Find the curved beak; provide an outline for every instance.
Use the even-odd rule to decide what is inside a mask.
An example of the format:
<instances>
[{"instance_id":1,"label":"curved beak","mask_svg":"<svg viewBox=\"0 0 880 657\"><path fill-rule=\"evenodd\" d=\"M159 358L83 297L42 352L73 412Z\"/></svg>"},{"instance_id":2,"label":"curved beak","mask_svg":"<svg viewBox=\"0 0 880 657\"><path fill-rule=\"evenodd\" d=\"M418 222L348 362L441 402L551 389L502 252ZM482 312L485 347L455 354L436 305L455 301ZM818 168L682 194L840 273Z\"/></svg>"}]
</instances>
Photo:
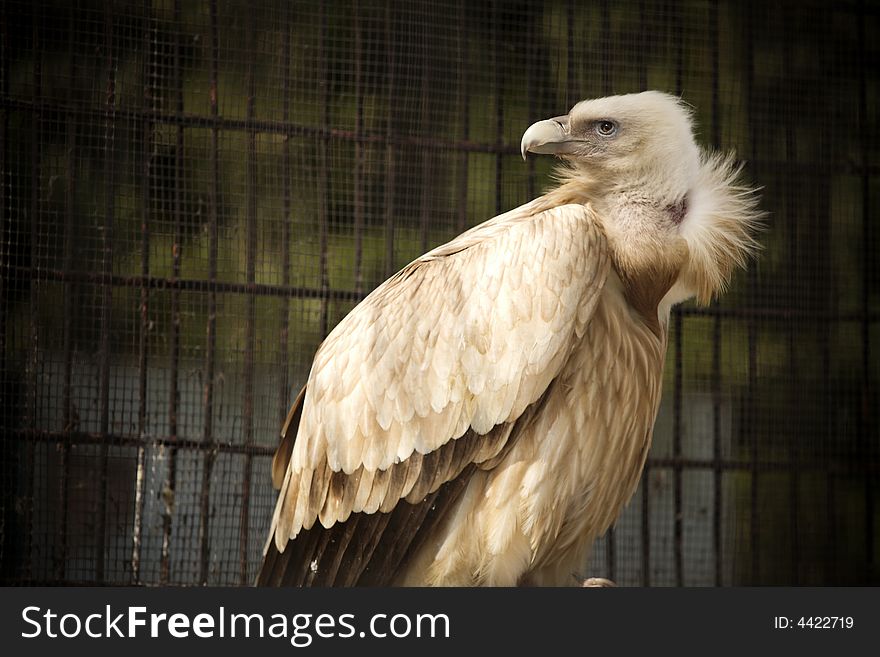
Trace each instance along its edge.
<instances>
[{"instance_id":1,"label":"curved beak","mask_svg":"<svg viewBox=\"0 0 880 657\"><path fill-rule=\"evenodd\" d=\"M570 131L570 122L568 114L535 123L528 128L523 135L521 143L521 151L524 161L528 152L539 154L562 154L571 152L573 143L577 140L572 139Z\"/></svg>"}]
</instances>

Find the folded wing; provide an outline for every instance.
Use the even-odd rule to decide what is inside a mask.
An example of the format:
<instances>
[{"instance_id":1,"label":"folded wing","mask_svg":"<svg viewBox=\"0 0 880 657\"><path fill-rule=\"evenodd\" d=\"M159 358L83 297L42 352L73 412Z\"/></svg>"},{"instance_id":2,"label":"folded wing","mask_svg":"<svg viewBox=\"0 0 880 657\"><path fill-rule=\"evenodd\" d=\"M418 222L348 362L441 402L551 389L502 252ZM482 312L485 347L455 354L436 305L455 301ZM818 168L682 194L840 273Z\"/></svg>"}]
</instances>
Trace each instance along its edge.
<instances>
[{"instance_id":1,"label":"folded wing","mask_svg":"<svg viewBox=\"0 0 880 657\"><path fill-rule=\"evenodd\" d=\"M332 331L317 352L306 387L291 410L273 466L273 481L280 490L259 584L385 584L452 507L474 471L496 464L540 407L540 400L585 330L607 276L609 261L604 236L589 206L567 205L535 213L531 204L480 225L410 264L371 293Z\"/></svg>"}]
</instances>

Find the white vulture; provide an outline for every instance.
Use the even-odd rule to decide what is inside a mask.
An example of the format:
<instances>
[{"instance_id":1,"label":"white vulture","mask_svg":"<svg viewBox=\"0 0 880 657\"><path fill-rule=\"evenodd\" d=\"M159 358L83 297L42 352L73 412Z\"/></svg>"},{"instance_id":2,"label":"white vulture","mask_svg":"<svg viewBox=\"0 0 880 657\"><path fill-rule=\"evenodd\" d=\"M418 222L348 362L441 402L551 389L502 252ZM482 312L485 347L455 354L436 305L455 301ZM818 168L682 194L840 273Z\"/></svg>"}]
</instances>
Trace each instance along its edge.
<instances>
[{"instance_id":1,"label":"white vulture","mask_svg":"<svg viewBox=\"0 0 880 657\"><path fill-rule=\"evenodd\" d=\"M670 307L690 297L707 304L757 247L754 235L760 221L756 193L740 182L734 157L703 152L694 141L691 113L677 97L651 91L582 101L566 115L535 123L523 134L521 151L560 156L559 184L539 198L477 226L416 259L369 294L330 333L316 353L308 380L289 413L272 467L273 484L280 490L257 584L302 586L399 585L574 585L594 540L608 530L636 489L649 447L659 403Z\"/></svg>"}]
</instances>

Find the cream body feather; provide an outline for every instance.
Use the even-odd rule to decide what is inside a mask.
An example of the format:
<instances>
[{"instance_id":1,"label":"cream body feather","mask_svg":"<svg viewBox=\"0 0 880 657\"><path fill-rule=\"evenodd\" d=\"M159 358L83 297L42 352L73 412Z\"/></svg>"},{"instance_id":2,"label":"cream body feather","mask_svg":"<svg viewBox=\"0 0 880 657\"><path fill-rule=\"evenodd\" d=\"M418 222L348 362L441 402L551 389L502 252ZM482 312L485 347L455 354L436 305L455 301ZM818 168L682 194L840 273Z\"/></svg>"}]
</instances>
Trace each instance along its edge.
<instances>
[{"instance_id":1,"label":"cream body feather","mask_svg":"<svg viewBox=\"0 0 880 657\"><path fill-rule=\"evenodd\" d=\"M582 572L590 544L608 529L635 491L648 449L660 394L665 337L658 338L638 319L632 317L614 273L601 294L588 328L552 385L541 414L530 425L504 459L492 469L475 474L453 516L430 543L424 547L400 581L409 585L560 585L576 583L573 574Z\"/></svg>"}]
</instances>

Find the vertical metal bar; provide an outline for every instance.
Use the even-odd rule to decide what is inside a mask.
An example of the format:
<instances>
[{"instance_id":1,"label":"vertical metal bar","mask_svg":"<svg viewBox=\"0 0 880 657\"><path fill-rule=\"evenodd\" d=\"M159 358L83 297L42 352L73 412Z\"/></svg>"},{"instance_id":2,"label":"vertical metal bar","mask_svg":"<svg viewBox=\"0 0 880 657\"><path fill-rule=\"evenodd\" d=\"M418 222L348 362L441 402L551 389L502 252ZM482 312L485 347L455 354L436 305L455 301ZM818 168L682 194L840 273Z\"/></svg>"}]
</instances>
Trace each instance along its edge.
<instances>
[{"instance_id":1,"label":"vertical metal bar","mask_svg":"<svg viewBox=\"0 0 880 657\"><path fill-rule=\"evenodd\" d=\"M713 520L712 524L714 563L714 585L720 587L723 583L723 560L722 525L723 503L723 471L721 465L723 458L721 428L721 356L722 324L720 312L713 319L711 378L712 382L713 430ZM719 74L719 41L720 37L718 0L712 0L710 7L710 25L713 36L711 41L712 81L712 145L717 150L721 148L720 111Z\"/></svg>"},{"instance_id":2,"label":"vertical metal bar","mask_svg":"<svg viewBox=\"0 0 880 657\"><path fill-rule=\"evenodd\" d=\"M650 504L649 500L650 494L651 469L647 462L642 475L641 518L641 535L642 539L641 548L641 558L642 562L641 577L641 585L647 587L651 585L651 570L650 557L651 553L650 544Z\"/></svg>"},{"instance_id":3,"label":"vertical metal bar","mask_svg":"<svg viewBox=\"0 0 880 657\"><path fill-rule=\"evenodd\" d=\"M612 93L612 77L611 73L612 61L612 42L609 1L607 0L602 0L600 5L601 23L601 29L602 37L600 42L601 48L601 84L603 95L607 96Z\"/></svg>"},{"instance_id":4,"label":"vertical metal bar","mask_svg":"<svg viewBox=\"0 0 880 657\"><path fill-rule=\"evenodd\" d=\"M459 55L458 78L459 82L458 93L458 112L461 122L461 140L466 141L469 137L469 124L470 118L469 105L470 101L468 77L469 67L469 47L467 11L467 4L466 0L460 0L458 8L458 22L457 45ZM459 155L457 187L458 206L457 211L457 232L463 232L467 226L468 210L469 153L463 149Z\"/></svg>"},{"instance_id":5,"label":"vertical metal bar","mask_svg":"<svg viewBox=\"0 0 880 657\"><path fill-rule=\"evenodd\" d=\"M9 129L9 112L4 105L0 110L0 273L0 355L0 390L6 391L10 385L7 352L7 310L6 306L7 292L6 288L10 262L11 239L7 237L7 205L9 201L8 191L10 182L7 169L7 149ZM5 502L0 508L0 520L3 524L0 528L0 575L8 580L12 570L11 563L15 554L10 538L12 527L8 516L10 509ZM17 451L18 445L13 444L10 438L6 437L0 447L0 453L4 461L0 465L0 495L11 496L15 493L15 480L13 472L14 455ZM7 3L4 4L0 13L0 91L4 98L8 98L8 74L10 54ZM12 428L9 413L2 421L2 429Z\"/></svg>"},{"instance_id":6,"label":"vertical metal bar","mask_svg":"<svg viewBox=\"0 0 880 657\"><path fill-rule=\"evenodd\" d=\"M167 584L170 576L170 542L175 500L177 465L177 446L172 444L178 439L179 371L181 333L180 292L175 286L171 291L171 331L169 408L168 429L172 445L169 449L168 471L162 494L165 507L163 511L163 537L160 568L160 584ZM174 230L172 253L172 280L178 280L181 272L183 204L183 172L185 139L184 126L178 125L176 137L173 206ZM181 22L181 0L175 0L173 10L173 21L175 36L173 61L176 98L176 112L183 114L183 81L180 26Z\"/></svg>"},{"instance_id":7,"label":"vertical metal bar","mask_svg":"<svg viewBox=\"0 0 880 657\"><path fill-rule=\"evenodd\" d=\"M649 50L648 45L648 31L645 18L647 10L646 0L639 0L639 15L640 17L638 39L639 43L635 54L637 60L638 78L638 87L639 91L643 91L647 90L647 70L646 55Z\"/></svg>"},{"instance_id":8,"label":"vertical metal bar","mask_svg":"<svg viewBox=\"0 0 880 657\"><path fill-rule=\"evenodd\" d=\"M566 6L566 30L567 63L566 78L566 89L565 108L569 109L578 98L579 95L577 87L577 74L575 70L574 61L575 44L574 37L575 9L576 0L569 0Z\"/></svg>"},{"instance_id":9,"label":"vertical metal bar","mask_svg":"<svg viewBox=\"0 0 880 657\"><path fill-rule=\"evenodd\" d=\"M99 491L96 514L96 559L95 576L98 583L105 582L106 521L108 486L108 446L106 440L110 429L109 425L110 333L112 306L112 285L109 280L112 274L113 252L113 233L115 209L115 185L116 181L114 155L115 148L116 106L116 62L114 50L113 17L112 8L108 3L105 7L104 24L104 38L107 61L107 84L105 102L105 132L103 148L105 188L105 212L102 236L102 272L104 279L102 286L100 347L100 433L104 440L99 447Z\"/></svg>"},{"instance_id":10,"label":"vertical metal bar","mask_svg":"<svg viewBox=\"0 0 880 657\"><path fill-rule=\"evenodd\" d=\"M246 77L247 92L246 120L249 125L247 134L246 173L246 280L249 288L246 298L244 372L244 398L243 419L244 443L247 448L254 444L253 420L254 416L254 369L256 296L252 288L255 282L256 250L257 235L256 230L256 147L257 133L250 125L255 116L256 89L255 84L255 27L253 23L253 15L249 13L247 41L249 45L249 54ZM248 570L250 495L252 472L252 453L246 449L243 460L242 500L240 518L240 583L246 586L249 582Z\"/></svg>"},{"instance_id":11,"label":"vertical metal bar","mask_svg":"<svg viewBox=\"0 0 880 657\"><path fill-rule=\"evenodd\" d=\"M391 143L393 134L394 124L395 89L396 71L394 32L392 28L393 14L390 0L386 0L384 16L386 59L386 79L388 87L387 94L388 99L386 116L385 133L387 141L385 147L385 183L383 204L384 212L385 245L384 268L384 274L387 279L395 270L394 250L395 222L395 197L396 189L394 148Z\"/></svg>"},{"instance_id":12,"label":"vertical metal bar","mask_svg":"<svg viewBox=\"0 0 880 657\"><path fill-rule=\"evenodd\" d=\"M431 174L431 154L428 149L420 149L421 180L419 196L420 200L419 219L422 252L427 251L429 246L429 237L428 228L431 216L431 200L429 193ZM429 103L430 105L428 70L428 55L430 48L428 41L428 27L423 24L418 28L421 32L419 55L420 69L419 130L425 130L430 124Z\"/></svg>"},{"instance_id":13,"label":"vertical metal bar","mask_svg":"<svg viewBox=\"0 0 880 657\"><path fill-rule=\"evenodd\" d=\"M723 475L722 462L724 457L722 447L721 416L721 406L722 402L721 391L721 359L722 323L720 314L714 317L713 322L712 345L712 362L711 366L713 411L712 417L713 449L713 506L712 527L714 562L714 585L718 587L723 586L723 567L725 554L723 547Z\"/></svg>"},{"instance_id":14,"label":"vertical metal bar","mask_svg":"<svg viewBox=\"0 0 880 657\"><path fill-rule=\"evenodd\" d=\"M7 224L7 205L9 201L8 195L7 162L6 152L9 118L9 112L4 103L0 110L0 174L0 266L4 272L4 276L0 276L0 299L5 299L6 273L6 268L9 264L9 242L6 236ZM5 98L9 98L9 90L8 86L10 51L7 6L4 2L0 18L0 93ZM0 356L3 360L4 366L3 373L5 378L7 372L5 367L6 361L6 307L4 303L0 303Z\"/></svg>"},{"instance_id":15,"label":"vertical metal bar","mask_svg":"<svg viewBox=\"0 0 880 657\"><path fill-rule=\"evenodd\" d=\"M682 456L682 419L683 373L682 353L683 347L683 323L682 312L674 312L673 320L674 324L674 339L675 347L673 405L673 479L674 489L673 493L674 501L674 569L676 586L682 587L684 583L683 541L683 481L681 460Z\"/></svg>"},{"instance_id":16,"label":"vertical metal bar","mask_svg":"<svg viewBox=\"0 0 880 657\"><path fill-rule=\"evenodd\" d=\"M674 516L674 569L676 586L684 586L683 542L684 538L683 527L683 502L682 435L683 362L682 358L683 344L683 318L680 306L676 306L673 312L675 351L673 405L673 494ZM676 45L676 94L681 97L683 89L684 50L681 9L680 3L676 1L670 15L673 22L673 40Z\"/></svg>"},{"instance_id":17,"label":"vertical metal bar","mask_svg":"<svg viewBox=\"0 0 880 657\"><path fill-rule=\"evenodd\" d=\"M526 93L528 105L527 125L533 124L537 120L537 101L538 91L535 84L535 67L538 66L539 58L538 40L536 36L536 24L543 9L539 7L530 9L535 15L526 14L526 41L527 45L526 76ZM535 158L528 158L526 162L527 172L527 200L532 200L536 195L536 181Z\"/></svg>"},{"instance_id":18,"label":"vertical metal bar","mask_svg":"<svg viewBox=\"0 0 880 657\"><path fill-rule=\"evenodd\" d=\"M360 138L364 132L363 104L362 39L360 8L359 1L355 0L353 10L354 46L355 100L355 133L356 137L354 145L355 158L354 177L354 243L355 248L354 271L355 290L359 298L363 290L363 275L362 271L363 249L364 211L363 168L366 148Z\"/></svg>"},{"instance_id":19,"label":"vertical metal bar","mask_svg":"<svg viewBox=\"0 0 880 657\"><path fill-rule=\"evenodd\" d=\"M860 450L866 464L865 473L865 527L866 537L865 542L866 558L864 583L876 583L877 570L874 525L875 521L875 466L877 462L876 444L871 438L876 435L874 419L872 370L871 365L871 325L869 317L872 279L874 268L874 252L871 244L869 179L868 170L869 158L867 140L862 140L860 189L862 204L862 275L861 308L863 319L861 327L862 350L861 405L857 427ZM858 36L859 64L859 87L858 134L866 135L868 111L866 71L868 64L866 53L866 0L859 0L859 32Z\"/></svg>"},{"instance_id":20,"label":"vertical metal bar","mask_svg":"<svg viewBox=\"0 0 880 657\"><path fill-rule=\"evenodd\" d=\"M670 17L672 21L673 41L675 43L676 71L676 78L675 83L676 95L681 96L683 92L684 58L683 23L681 0L672 0L670 8Z\"/></svg>"},{"instance_id":21,"label":"vertical metal bar","mask_svg":"<svg viewBox=\"0 0 880 657\"><path fill-rule=\"evenodd\" d=\"M755 398L757 387L757 326L754 318L750 316L747 322L748 370L747 399L745 403L745 421L743 422L744 432L750 442L750 470L751 474L750 497L750 513L751 527L750 535L751 585L759 584L760 549L759 532L759 507L758 503L759 489L759 450L755 418ZM757 285L754 275L747 275L750 298L754 298Z\"/></svg>"},{"instance_id":22,"label":"vertical metal bar","mask_svg":"<svg viewBox=\"0 0 880 657\"><path fill-rule=\"evenodd\" d=\"M606 549L606 564L607 578L613 581L616 581L616 533L613 526L608 529L605 539Z\"/></svg>"},{"instance_id":23,"label":"vertical metal bar","mask_svg":"<svg viewBox=\"0 0 880 657\"><path fill-rule=\"evenodd\" d=\"M39 223L41 216L40 200L42 191L42 136L43 124L42 71L42 40L40 32L42 9L34 12L32 31L34 58L33 82L35 106L32 133L31 152L30 244L30 296L29 333L30 347L27 372L27 418L31 429L36 430L37 403L39 398L37 369L39 360L38 312L39 270L38 261ZM33 556L32 552L34 504L36 479L34 475L36 464L35 445L28 441L22 472L27 493L23 502L23 524L25 564L22 574L24 579L31 579L33 572Z\"/></svg>"},{"instance_id":24,"label":"vertical metal bar","mask_svg":"<svg viewBox=\"0 0 880 657\"><path fill-rule=\"evenodd\" d=\"M759 545L759 509L758 505L759 485L759 470L758 466L759 454L755 417L755 406L757 390L757 328L754 314L749 314L747 321L748 364L747 371L747 397L744 403L742 429L750 444L750 471L751 475L750 496L750 523L749 546L751 571L750 576L750 583L754 585L759 583L759 568L760 564ZM755 128L757 124L754 91L755 57L755 43L754 38L755 28L754 5L748 2L746 9L746 47L747 55L746 102L748 114L750 159L754 176L758 176L756 137ZM747 271L747 280L748 294L753 303L757 296L757 281L755 267L750 267Z\"/></svg>"},{"instance_id":25,"label":"vertical metal bar","mask_svg":"<svg viewBox=\"0 0 880 657\"><path fill-rule=\"evenodd\" d=\"M822 371L822 394L824 410L823 417L823 451L829 460L839 460L839 455L834 445L834 419L832 411L835 407L831 381L831 320L827 312L834 305L830 297L834 290L830 284L823 289L822 308L822 318L820 322L820 332ZM826 507L830 552L827 556L831 571L825 573L826 581L836 584L839 570L837 558L840 535L837 527L836 474L830 467L827 472L827 498ZM830 216L827 181L819 181L820 211L826 217L825 224L826 231L819 241L829 252L825 257L830 258L831 241ZM827 133L822 134L821 162L829 162L830 152L826 142ZM818 280L830 281L831 269L827 261L820 264L822 274Z\"/></svg>"},{"instance_id":26,"label":"vertical metal bar","mask_svg":"<svg viewBox=\"0 0 880 657\"><path fill-rule=\"evenodd\" d=\"M75 285L71 280L64 283L63 315L65 319L63 332L64 372L62 407L64 436L59 446L58 508L59 512L55 553L54 577L58 582L65 579L67 552L68 526L68 513L70 433L76 429L76 414L73 409L72 395L73 347L73 328L77 323L76 314L78 305L74 303ZM66 168L63 267L65 274L73 270L74 214L76 179L76 124L74 113L69 108L66 118ZM75 19L78 8L75 3L68 16L68 84L67 101L70 106L76 75L76 58L73 44L76 31Z\"/></svg>"},{"instance_id":27,"label":"vertical metal bar","mask_svg":"<svg viewBox=\"0 0 880 657\"><path fill-rule=\"evenodd\" d=\"M832 212L830 194L833 172L816 175L815 183L818 192L817 221L819 232L817 243L822 246L818 254L818 280L829 283L820 287L820 334L822 369L823 431L823 447L828 459L837 460L841 457L835 445L835 400L832 382L831 348L832 312L836 306L835 300L836 292L832 282L832 259L833 249ZM836 473L830 468L827 474L827 525L830 537L828 561L832 572L825 575L829 582L836 583L839 570L837 558L840 534L837 530ZM829 124L826 120L819 134L819 161L825 163L832 162L831 132ZM835 80L832 58L820 56L823 78L830 81ZM831 108L827 101L818 99L825 116L833 116ZM832 24L832 16L826 15L826 24ZM824 5L825 12L831 12L834 8ZM826 49L830 46L823 44Z\"/></svg>"},{"instance_id":28,"label":"vertical metal bar","mask_svg":"<svg viewBox=\"0 0 880 657\"><path fill-rule=\"evenodd\" d=\"M712 32L710 53L712 73L711 82L712 97L711 102L712 124L711 141L713 148L717 150L721 148L720 101L720 86L719 49L720 31L719 0L711 0L709 10L709 21Z\"/></svg>"},{"instance_id":29,"label":"vertical metal bar","mask_svg":"<svg viewBox=\"0 0 880 657\"><path fill-rule=\"evenodd\" d=\"M495 142L498 147L498 152L495 158L495 214L501 214L503 210L503 155L501 151L504 143L504 101L503 97L504 83L504 76L500 53L501 49L499 41L500 34L499 21L499 0L494 0L491 4L492 47L493 69L493 82L495 98L496 117L496 126Z\"/></svg>"},{"instance_id":30,"label":"vertical metal bar","mask_svg":"<svg viewBox=\"0 0 880 657\"><path fill-rule=\"evenodd\" d=\"M282 284L285 289L290 286L290 260L292 212L291 170L290 147L290 132L285 132L282 143L282 231L280 248L281 252ZM278 427L282 427L290 403L289 378L289 297L285 294L280 298L279 319L280 328L279 341L279 408ZM282 38L282 121L287 128L290 122L290 70L292 13L289 3L284 3L281 22L283 27Z\"/></svg>"},{"instance_id":31,"label":"vertical metal bar","mask_svg":"<svg viewBox=\"0 0 880 657\"><path fill-rule=\"evenodd\" d=\"M154 60L151 36L154 31L151 0L144 0L143 7L145 25L142 44L142 79L143 89L142 106L145 111L141 122L142 136L141 225L141 279L139 305L140 321L138 352L138 436L142 440L146 437L147 393L147 368L148 338L150 329L149 316L149 290L147 283L150 271L149 257L150 241L149 227L152 143L152 123L148 117L148 110L152 108L153 88L151 83L154 70ZM141 583L141 556L146 477L146 448L142 442L138 448L136 477L135 512L133 527L131 561L132 579L135 584Z\"/></svg>"},{"instance_id":32,"label":"vertical metal bar","mask_svg":"<svg viewBox=\"0 0 880 657\"><path fill-rule=\"evenodd\" d=\"M319 323L321 340L327 335L329 329L328 322L328 313L329 277L328 266L330 199L329 139L330 123L330 77L327 63L329 55L328 40L328 15L326 3L319 3L320 35L317 66L318 72L318 83L321 90L321 127L325 133L318 140L318 179L317 183L319 204L319 268L321 292Z\"/></svg>"},{"instance_id":33,"label":"vertical metal bar","mask_svg":"<svg viewBox=\"0 0 880 657\"><path fill-rule=\"evenodd\" d=\"M799 452L797 440L789 440L787 446L790 465L789 478L790 487L789 522L792 539L792 552L789 564L791 568L789 585L798 585L800 557L800 546L798 526L799 502ZM786 214L785 219L788 235L788 269L787 274L788 294L793 296L797 283L799 274L797 216L795 209L797 201L794 176L791 167L787 165L785 181L785 200ZM782 30L784 83L786 92L785 97L787 103L792 103L795 97L791 85L792 75L791 68L792 54L791 12L787 10ZM791 382L800 381L797 370L797 351L795 323L789 322L787 328L788 366L788 375ZM796 153L792 122L785 121L785 142L786 164L790 165L796 161ZM793 435L799 435L797 413L793 419L797 426L789 427ZM791 394L797 394L792 388Z\"/></svg>"},{"instance_id":34,"label":"vertical metal bar","mask_svg":"<svg viewBox=\"0 0 880 657\"><path fill-rule=\"evenodd\" d=\"M219 43L217 19L217 0L211 0L209 4L211 43L211 59L209 101L212 122L211 131L211 195L209 209L209 232L208 279L212 285L208 292L208 313L207 317L203 408L204 412L202 441L203 453L203 465L200 495L199 532L200 542L200 566L199 583L207 586L210 563L210 494L212 474L217 452L213 433L214 381L216 340L217 293L212 284L217 282L218 252L218 205L220 196L218 107L218 81Z\"/></svg>"}]
</instances>

